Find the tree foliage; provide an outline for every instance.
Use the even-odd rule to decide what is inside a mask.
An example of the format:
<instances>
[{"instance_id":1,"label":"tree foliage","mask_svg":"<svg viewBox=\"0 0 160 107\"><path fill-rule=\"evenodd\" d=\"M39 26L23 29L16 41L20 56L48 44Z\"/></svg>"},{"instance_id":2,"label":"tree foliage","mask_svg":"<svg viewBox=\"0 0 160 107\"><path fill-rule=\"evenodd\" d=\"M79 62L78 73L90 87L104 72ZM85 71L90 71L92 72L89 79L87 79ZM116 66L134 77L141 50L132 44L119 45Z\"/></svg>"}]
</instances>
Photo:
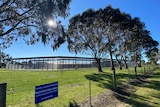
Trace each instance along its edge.
<instances>
[{"instance_id":1,"label":"tree foliage","mask_svg":"<svg viewBox=\"0 0 160 107\"><path fill-rule=\"evenodd\" d=\"M138 64L140 65L141 63L142 55L145 50L150 50L154 48L152 47L156 47L159 46L154 44L156 44L150 35L150 33L145 27L145 23L144 23L137 17L132 18L129 14L123 13L118 9L115 9L110 6L105 7L107 8L97 10L97 11L90 9L86 11L81 14L79 14L70 19L70 21L68 29L68 43L69 43L68 47L71 52L80 53L86 53L91 55L96 58L98 57L99 59L103 55L109 54L111 62L111 68L113 71L113 81L115 85L114 87L116 87L115 73L115 69L114 65L113 56L114 55L120 65L122 64L122 58L126 66L126 68L128 68L127 61L130 59L134 61L135 63L135 73L137 73L136 68Z\"/></svg>"},{"instance_id":2,"label":"tree foliage","mask_svg":"<svg viewBox=\"0 0 160 107\"><path fill-rule=\"evenodd\" d=\"M70 19L69 23L68 32L68 40L69 46L68 44L69 51L77 53L80 53L87 54L95 58L97 62L98 67L98 71L101 72L102 72L101 66L100 63L100 58L104 57L106 54L106 52L104 50L105 43L108 42L104 39L105 37L105 35L103 33L104 28L101 28L102 23L100 19L99 14L100 16L102 11L101 9L98 11L94 11L93 9L89 9L84 12L81 15L79 14Z\"/></svg>"},{"instance_id":3,"label":"tree foliage","mask_svg":"<svg viewBox=\"0 0 160 107\"><path fill-rule=\"evenodd\" d=\"M41 41L44 43L48 43L49 41L53 42L58 41L59 37L63 37L64 35L64 29L59 20L56 23L56 19L60 16L66 18L69 14L69 2L70 4L71 0L23 0L1 0L0 3L0 43L1 47L5 47L7 46L6 44L10 45L14 41L20 38L24 39L27 44L33 44L39 41ZM49 26L48 27L47 21L50 19L54 20L57 25L53 27Z\"/></svg>"},{"instance_id":4,"label":"tree foliage","mask_svg":"<svg viewBox=\"0 0 160 107\"><path fill-rule=\"evenodd\" d=\"M3 53L5 52L0 51L0 68L4 67L6 64L8 60L12 58L9 54Z\"/></svg>"},{"instance_id":5,"label":"tree foliage","mask_svg":"<svg viewBox=\"0 0 160 107\"><path fill-rule=\"evenodd\" d=\"M159 45L159 43L151 38L147 40L151 42L148 42L151 44L146 45L149 47L146 51L145 53L147 58L148 58L149 62L153 64L157 64L157 62L160 58L160 53L159 55L160 51L157 46Z\"/></svg>"},{"instance_id":6,"label":"tree foliage","mask_svg":"<svg viewBox=\"0 0 160 107\"><path fill-rule=\"evenodd\" d=\"M125 47L126 47L126 51L129 52L129 56L132 61L134 61L135 74L137 75L137 69L136 71L137 66L141 67L142 54L146 51L154 48L158 46L158 45L157 41L153 40L150 34L150 31L146 30L145 23L144 23L137 17L133 18L129 23L130 23L128 29L129 27L129 34L128 34L126 39L124 43Z\"/></svg>"},{"instance_id":7,"label":"tree foliage","mask_svg":"<svg viewBox=\"0 0 160 107\"><path fill-rule=\"evenodd\" d=\"M113 49L116 45L116 43L120 40L122 35L123 35L123 28L122 26L126 24L121 22L125 22L124 17L120 11L119 9L114 9L110 6L108 6L104 9L100 9L96 11L90 9L86 11L81 15L80 14L74 17L70 20L70 22L68 30L68 41L69 45L68 46L70 51L77 53L77 52L88 53L94 57L95 59L100 58L104 55L109 53L111 61L111 67L113 71L113 76L114 88L116 88L116 83L115 70L113 58ZM97 65L100 61L97 60Z\"/></svg>"}]
</instances>

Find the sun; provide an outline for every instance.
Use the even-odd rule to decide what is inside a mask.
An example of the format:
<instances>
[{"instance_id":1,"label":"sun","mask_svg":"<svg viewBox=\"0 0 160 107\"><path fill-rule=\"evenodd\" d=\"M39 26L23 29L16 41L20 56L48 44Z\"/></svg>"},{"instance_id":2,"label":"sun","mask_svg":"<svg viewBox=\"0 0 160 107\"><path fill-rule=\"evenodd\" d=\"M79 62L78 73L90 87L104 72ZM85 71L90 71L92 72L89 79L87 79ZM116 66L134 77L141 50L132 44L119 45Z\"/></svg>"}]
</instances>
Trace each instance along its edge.
<instances>
[{"instance_id":1,"label":"sun","mask_svg":"<svg viewBox=\"0 0 160 107\"><path fill-rule=\"evenodd\" d=\"M49 19L47 23L48 23L49 26L55 26L55 24L53 20L51 19Z\"/></svg>"}]
</instances>

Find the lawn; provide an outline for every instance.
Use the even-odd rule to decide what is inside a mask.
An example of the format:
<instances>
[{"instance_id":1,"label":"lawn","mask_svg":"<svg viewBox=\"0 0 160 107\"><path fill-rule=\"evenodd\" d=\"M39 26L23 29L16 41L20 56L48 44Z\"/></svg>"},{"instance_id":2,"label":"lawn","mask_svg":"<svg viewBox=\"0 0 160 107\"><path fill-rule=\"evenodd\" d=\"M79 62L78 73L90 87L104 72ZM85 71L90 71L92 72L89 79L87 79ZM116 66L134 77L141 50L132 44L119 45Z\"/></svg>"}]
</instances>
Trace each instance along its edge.
<instances>
[{"instance_id":1,"label":"lawn","mask_svg":"<svg viewBox=\"0 0 160 107\"><path fill-rule=\"evenodd\" d=\"M89 78L91 81L91 87L92 97L97 95L101 92L104 92L106 89L114 87L112 85L112 73L110 69L108 68L103 68L104 72L102 73L97 73L97 69L93 68L94 69L83 69L75 70L55 71L12 71L0 70L0 82L7 82L7 107L35 107L34 100L34 94L35 86L42 84L44 84L58 81L59 85L59 95L57 98L53 99L40 103L40 106L47 107L68 107L69 102L73 100L79 103L85 100L89 97ZM134 74L133 69L127 70L121 70L121 71L117 69L116 71L117 75L116 74L117 80L117 84L121 84L129 80L129 78L135 78ZM143 69L139 68L138 70L138 74L142 74L143 73Z\"/></svg>"},{"instance_id":2,"label":"lawn","mask_svg":"<svg viewBox=\"0 0 160 107\"><path fill-rule=\"evenodd\" d=\"M154 70L154 75L151 75L147 76L147 77L143 82L142 84L138 84L134 86L136 90L137 91L131 94L131 98L130 98L131 100L127 103L129 103L134 107L160 107L160 69L159 69L155 71Z\"/></svg>"}]
</instances>

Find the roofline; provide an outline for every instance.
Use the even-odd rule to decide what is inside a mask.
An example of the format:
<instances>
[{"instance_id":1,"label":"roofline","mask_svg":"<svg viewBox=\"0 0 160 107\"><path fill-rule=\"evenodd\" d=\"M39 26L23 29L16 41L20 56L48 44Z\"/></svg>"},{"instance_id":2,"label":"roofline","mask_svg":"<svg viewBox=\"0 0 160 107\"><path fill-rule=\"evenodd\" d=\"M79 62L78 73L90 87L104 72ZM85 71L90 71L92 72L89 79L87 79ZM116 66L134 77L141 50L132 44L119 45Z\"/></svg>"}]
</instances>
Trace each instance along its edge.
<instances>
[{"instance_id":1,"label":"roofline","mask_svg":"<svg viewBox=\"0 0 160 107\"><path fill-rule=\"evenodd\" d=\"M93 59L95 58L87 57L79 57L65 56L43 56L41 57L26 57L16 58L12 58L12 60L25 59L34 59L47 58L75 58L88 59Z\"/></svg>"}]
</instances>

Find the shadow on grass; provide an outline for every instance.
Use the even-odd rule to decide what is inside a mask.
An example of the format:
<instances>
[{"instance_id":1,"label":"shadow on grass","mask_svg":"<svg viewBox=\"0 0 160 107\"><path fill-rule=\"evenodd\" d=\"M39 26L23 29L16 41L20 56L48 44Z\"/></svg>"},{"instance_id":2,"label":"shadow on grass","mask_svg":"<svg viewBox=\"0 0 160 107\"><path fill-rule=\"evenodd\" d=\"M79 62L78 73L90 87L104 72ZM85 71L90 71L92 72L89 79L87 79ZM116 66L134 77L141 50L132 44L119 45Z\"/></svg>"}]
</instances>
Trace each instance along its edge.
<instances>
[{"instance_id":1,"label":"shadow on grass","mask_svg":"<svg viewBox=\"0 0 160 107\"><path fill-rule=\"evenodd\" d=\"M94 74L86 75L84 76L89 80L96 82L100 83L97 85L103 88L112 88L113 87L112 82L112 75L109 73L92 73Z\"/></svg>"},{"instance_id":2,"label":"shadow on grass","mask_svg":"<svg viewBox=\"0 0 160 107\"><path fill-rule=\"evenodd\" d=\"M144 87L149 88L157 90L160 90L160 81L157 80L160 79L160 72L157 73L153 74L152 74L145 76L141 76L135 80L130 82L130 84L135 85L133 86ZM151 80L146 80L146 79L150 79Z\"/></svg>"},{"instance_id":3,"label":"shadow on grass","mask_svg":"<svg viewBox=\"0 0 160 107\"><path fill-rule=\"evenodd\" d=\"M160 88L160 81L152 80L151 79L148 83L150 84L145 85L145 87L158 90L159 92ZM159 78L160 80L160 77Z\"/></svg>"},{"instance_id":4,"label":"shadow on grass","mask_svg":"<svg viewBox=\"0 0 160 107\"><path fill-rule=\"evenodd\" d=\"M123 84L122 86L118 86L118 88L116 92L115 91L114 95L119 101L124 102L131 105L133 107L154 107L152 106L147 102L154 103L154 102L149 101L147 97L138 95L134 93L137 91L133 85L127 84Z\"/></svg>"},{"instance_id":5,"label":"shadow on grass","mask_svg":"<svg viewBox=\"0 0 160 107\"><path fill-rule=\"evenodd\" d=\"M100 83L98 85L98 86L104 88L113 90L112 72L111 73L105 72L101 73L94 73L89 75L85 75L85 79L86 77L87 79L92 81ZM120 85L125 82L130 78L133 79L134 77L134 75L130 75L122 73L118 73L117 75L116 73L116 79L117 85Z\"/></svg>"},{"instance_id":6,"label":"shadow on grass","mask_svg":"<svg viewBox=\"0 0 160 107\"><path fill-rule=\"evenodd\" d=\"M154 89L159 91L160 87L160 81L158 81L160 77L160 72L156 73L149 73L148 75L144 76L140 76L136 79L129 82L130 86L133 86L133 88L129 88L127 89L125 88L124 90L119 88L121 91L116 92L119 94L115 94L116 98L117 98L121 101L125 102L133 106L134 107L158 107L158 105L159 103L153 100L149 99L148 98L148 97L141 96L137 94L134 93L134 91L128 91L130 92L126 91L129 89L133 89L135 85L136 86L146 88ZM153 97L158 99L160 98L160 94L155 94L157 95L150 95ZM127 92L131 97L125 96L127 95L123 93L123 91ZM121 92L122 90L122 94Z\"/></svg>"},{"instance_id":7,"label":"shadow on grass","mask_svg":"<svg viewBox=\"0 0 160 107\"><path fill-rule=\"evenodd\" d=\"M144 102L148 102L147 98L145 97L134 94L132 94L132 99L129 97L128 97L122 93L121 92L117 92L119 93L114 95L114 96L121 101L131 105L133 107L154 107L152 106L147 103ZM129 95L131 94L129 93L128 93ZM139 101L136 101L137 100Z\"/></svg>"},{"instance_id":8,"label":"shadow on grass","mask_svg":"<svg viewBox=\"0 0 160 107\"><path fill-rule=\"evenodd\" d=\"M150 73L144 76L145 75L138 75L138 77L137 79L133 79L136 77L134 75L130 75L121 73L117 73L116 76L117 86L118 84L117 90L114 95L117 99L121 101L129 104L133 107L154 107L149 104L153 104L157 105L157 103L153 101L151 101L146 97L135 94L136 90L134 87L134 86L143 87L159 90L160 88L160 83L157 79L157 82L156 79L160 78L160 72L156 72L158 73ZM113 90L112 73L108 73L102 72L104 73L100 73L89 75L85 75L86 78L92 81L98 82L99 83L98 86L100 86L100 87ZM128 84L121 84L128 82L125 79L127 79L128 78L132 79L131 80ZM160 98L160 95L157 95L153 97ZM147 78L151 78L152 79L150 80L146 80ZM154 77L154 80L151 80L153 79ZM126 78L124 79L121 78Z\"/></svg>"}]
</instances>

